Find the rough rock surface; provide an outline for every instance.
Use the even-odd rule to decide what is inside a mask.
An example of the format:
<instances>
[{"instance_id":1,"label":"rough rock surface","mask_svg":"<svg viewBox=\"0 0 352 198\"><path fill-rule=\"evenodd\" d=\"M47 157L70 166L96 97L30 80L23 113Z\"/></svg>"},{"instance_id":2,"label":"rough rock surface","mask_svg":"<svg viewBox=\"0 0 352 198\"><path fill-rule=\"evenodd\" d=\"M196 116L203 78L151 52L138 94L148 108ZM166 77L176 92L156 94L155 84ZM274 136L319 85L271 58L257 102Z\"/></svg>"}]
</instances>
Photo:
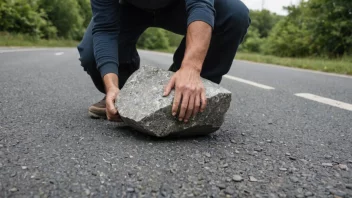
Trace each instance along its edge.
<instances>
[{"instance_id":1,"label":"rough rock surface","mask_svg":"<svg viewBox=\"0 0 352 198\"><path fill-rule=\"evenodd\" d=\"M162 137L171 135L182 136L188 136L206 134L214 132L220 128L224 120L224 116L229 108L231 100L231 92L214 83L202 78L206 90L207 104L207 108L203 113L199 113L195 118L186 123L178 121L171 113L174 91L167 97L162 96L164 87L168 82L173 72L163 70L159 68L150 66L143 66L130 77L121 91L117 99L116 106L122 118L125 123L139 131L147 133L154 136Z\"/></svg>"}]
</instances>

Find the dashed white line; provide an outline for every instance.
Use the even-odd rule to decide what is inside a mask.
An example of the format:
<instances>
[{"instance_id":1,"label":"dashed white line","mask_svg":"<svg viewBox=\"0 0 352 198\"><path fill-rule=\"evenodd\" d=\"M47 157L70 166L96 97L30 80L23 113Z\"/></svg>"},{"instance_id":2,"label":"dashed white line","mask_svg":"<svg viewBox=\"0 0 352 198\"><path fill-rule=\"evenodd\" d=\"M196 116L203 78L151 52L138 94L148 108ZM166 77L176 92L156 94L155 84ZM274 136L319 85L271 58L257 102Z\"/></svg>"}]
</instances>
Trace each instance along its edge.
<instances>
[{"instance_id":1,"label":"dashed white line","mask_svg":"<svg viewBox=\"0 0 352 198\"><path fill-rule=\"evenodd\" d=\"M352 111L352 104L350 104L335 100L323 97L308 93L297 93L296 96L304 98L310 100L325 104L336 107L347 110Z\"/></svg>"},{"instance_id":2,"label":"dashed white line","mask_svg":"<svg viewBox=\"0 0 352 198\"><path fill-rule=\"evenodd\" d=\"M17 49L3 50L0 49L0 54L5 53L20 52L28 52L35 51L39 51L48 50L43 48L38 49L40 48L36 49Z\"/></svg>"},{"instance_id":3,"label":"dashed white line","mask_svg":"<svg viewBox=\"0 0 352 198\"><path fill-rule=\"evenodd\" d=\"M237 81L243 83L258 87L264 89L268 90L272 90L276 88L272 87L258 83L251 81L247 80L232 76L228 75L223 76L228 79Z\"/></svg>"},{"instance_id":4,"label":"dashed white line","mask_svg":"<svg viewBox=\"0 0 352 198\"><path fill-rule=\"evenodd\" d=\"M54 54L57 56L59 56L64 54L64 52L58 52Z\"/></svg>"}]
</instances>

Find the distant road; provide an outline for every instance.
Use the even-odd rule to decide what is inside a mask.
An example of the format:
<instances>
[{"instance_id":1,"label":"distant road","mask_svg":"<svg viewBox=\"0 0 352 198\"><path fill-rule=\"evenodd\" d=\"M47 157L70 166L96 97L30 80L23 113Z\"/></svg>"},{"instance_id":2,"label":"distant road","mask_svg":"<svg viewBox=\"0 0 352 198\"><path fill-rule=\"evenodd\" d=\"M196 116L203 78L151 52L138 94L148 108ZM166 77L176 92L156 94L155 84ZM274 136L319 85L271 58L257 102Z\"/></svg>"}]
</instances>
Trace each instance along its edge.
<instances>
[{"instance_id":1,"label":"distant road","mask_svg":"<svg viewBox=\"0 0 352 198\"><path fill-rule=\"evenodd\" d=\"M218 132L205 137L176 140L160 140L138 133L127 128L122 129L107 121L89 119L87 113L87 107L103 97L95 88L89 77L79 65L77 51L72 48L29 49L13 48L0 48L0 197L69 197L226 197L318 197L352 197L352 78L347 76L315 72L244 61L235 61L229 73L224 78L221 84L233 93L232 102L223 126ZM155 65L166 69L172 64L172 55L158 52L140 51L142 64Z\"/></svg>"}]
</instances>

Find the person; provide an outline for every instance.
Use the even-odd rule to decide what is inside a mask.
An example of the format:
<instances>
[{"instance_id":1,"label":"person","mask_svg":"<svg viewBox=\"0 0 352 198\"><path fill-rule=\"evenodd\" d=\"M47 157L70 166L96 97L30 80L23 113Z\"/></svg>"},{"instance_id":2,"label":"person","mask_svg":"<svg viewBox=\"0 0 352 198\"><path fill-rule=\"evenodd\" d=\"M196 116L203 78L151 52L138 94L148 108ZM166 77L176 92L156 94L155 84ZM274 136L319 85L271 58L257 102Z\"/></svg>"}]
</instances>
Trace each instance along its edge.
<instances>
[{"instance_id":1,"label":"person","mask_svg":"<svg viewBox=\"0 0 352 198\"><path fill-rule=\"evenodd\" d=\"M164 90L164 96L168 95L172 89L176 89L173 101L172 114L181 121L188 122L190 118L206 108L205 90L201 80L201 76L215 83L220 83L224 74L228 73L234 59L237 50L244 37L251 22L248 8L239 0L119 0L91 0L92 14L92 19L80 43L77 48L79 52L81 65L90 76L97 89L105 95L103 99L89 108L89 115L94 118L106 118L111 121L121 121L118 111L115 107L115 100L129 76L135 71L139 69L140 59L136 46L139 37L148 27L158 27L185 36L173 56L173 63L169 70L175 72Z\"/></svg>"}]
</instances>

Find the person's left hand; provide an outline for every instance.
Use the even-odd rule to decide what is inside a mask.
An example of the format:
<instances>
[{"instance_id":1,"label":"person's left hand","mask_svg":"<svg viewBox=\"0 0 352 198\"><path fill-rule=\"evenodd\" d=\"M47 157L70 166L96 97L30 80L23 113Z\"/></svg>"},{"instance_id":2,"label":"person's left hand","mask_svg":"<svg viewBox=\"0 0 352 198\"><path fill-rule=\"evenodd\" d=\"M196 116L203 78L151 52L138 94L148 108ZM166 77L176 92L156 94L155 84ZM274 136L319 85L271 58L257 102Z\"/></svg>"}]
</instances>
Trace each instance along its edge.
<instances>
[{"instance_id":1,"label":"person's left hand","mask_svg":"<svg viewBox=\"0 0 352 198\"><path fill-rule=\"evenodd\" d=\"M179 121L188 122L191 116L195 116L199 111L202 112L205 110L206 104L206 98L204 86L201 80L200 73L197 69L190 67L181 67L171 78L164 90L164 96L168 96L172 89L175 88L175 94L172 109L172 115L176 116L180 105L180 110L178 115Z\"/></svg>"}]
</instances>

